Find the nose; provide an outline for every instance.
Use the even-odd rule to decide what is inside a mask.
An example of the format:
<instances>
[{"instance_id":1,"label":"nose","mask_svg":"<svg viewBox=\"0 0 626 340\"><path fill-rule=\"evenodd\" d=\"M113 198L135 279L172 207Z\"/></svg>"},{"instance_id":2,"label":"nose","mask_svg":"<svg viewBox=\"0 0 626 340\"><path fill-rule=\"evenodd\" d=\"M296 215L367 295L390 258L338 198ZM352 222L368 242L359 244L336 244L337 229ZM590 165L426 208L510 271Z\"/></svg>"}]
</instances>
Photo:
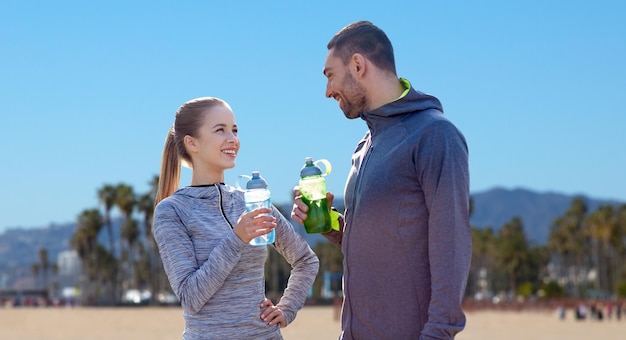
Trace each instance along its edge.
<instances>
[{"instance_id":1,"label":"nose","mask_svg":"<svg viewBox=\"0 0 626 340\"><path fill-rule=\"evenodd\" d=\"M237 143L239 141L238 136L234 133L231 132L227 138L227 141L233 143Z\"/></svg>"},{"instance_id":2,"label":"nose","mask_svg":"<svg viewBox=\"0 0 626 340\"><path fill-rule=\"evenodd\" d=\"M332 98L333 94L333 90L332 90L330 85L330 81L328 81L326 86L326 90L325 95L327 98Z\"/></svg>"}]
</instances>

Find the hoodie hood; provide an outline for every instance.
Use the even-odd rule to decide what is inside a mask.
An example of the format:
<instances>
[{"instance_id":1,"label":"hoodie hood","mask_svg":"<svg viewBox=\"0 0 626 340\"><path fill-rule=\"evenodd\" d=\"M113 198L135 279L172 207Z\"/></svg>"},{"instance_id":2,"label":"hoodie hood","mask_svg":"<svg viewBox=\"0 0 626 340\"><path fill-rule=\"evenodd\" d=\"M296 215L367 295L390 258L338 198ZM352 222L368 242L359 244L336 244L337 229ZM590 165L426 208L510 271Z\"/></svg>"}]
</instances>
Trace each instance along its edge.
<instances>
[{"instance_id":1,"label":"hoodie hood","mask_svg":"<svg viewBox=\"0 0 626 340\"><path fill-rule=\"evenodd\" d=\"M178 211L180 215L189 218L195 214L203 214L209 211L217 212L221 211L221 214L214 214L216 219L222 222L225 215L232 227L245 209L242 191L228 185L218 183L213 185L201 186L189 186L180 188L170 196L160 202L155 211L163 204L164 206L187 207ZM198 213L198 209L203 210Z\"/></svg>"},{"instance_id":2,"label":"hoodie hood","mask_svg":"<svg viewBox=\"0 0 626 340\"><path fill-rule=\"evenodd\" d=\"M388 118L397 117L401 117L407 114L419 114L421 111L434 109L443 113L441 102L435 97L418 91L411 87L406 95L394 101L375 109L363 112L360 117L367 122L370 129L377 127L378 124L388 121Z\"/></svg>"},{"instance_id":3,"label":"hoodie hood","mask_svg":"<svg viewBox=\"0 0 626 340\"><path fill-rule=\"evenodd\" d=\"M207 199L209 200L218 199L220 194L225 197L235 196L238 190L228 185L217 183L217 184L205 186L189 186L178 189L173 195L177 195L186 196L190 198L201 199Z\"/></svg>"}]
</instances>

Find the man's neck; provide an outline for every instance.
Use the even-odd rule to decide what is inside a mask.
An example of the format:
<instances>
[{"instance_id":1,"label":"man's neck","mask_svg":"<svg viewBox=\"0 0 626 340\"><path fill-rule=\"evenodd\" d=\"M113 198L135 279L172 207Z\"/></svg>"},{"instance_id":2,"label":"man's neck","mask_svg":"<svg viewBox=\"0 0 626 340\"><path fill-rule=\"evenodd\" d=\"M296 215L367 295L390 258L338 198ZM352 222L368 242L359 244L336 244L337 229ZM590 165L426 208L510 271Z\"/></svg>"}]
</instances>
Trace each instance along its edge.
<instances>
[{"instance_id":1,"label":"man's neck","mask_svg":"<svg viewBox=\"0 0 626 340\"><path fill-rule=\"evenodd\" d=\"M370 109L375 109L398 99L405 90L399 79L395 76L381 78L371 83L373 85L367 88L370 95L368 105Z\"/></svg>"}]
</instances>

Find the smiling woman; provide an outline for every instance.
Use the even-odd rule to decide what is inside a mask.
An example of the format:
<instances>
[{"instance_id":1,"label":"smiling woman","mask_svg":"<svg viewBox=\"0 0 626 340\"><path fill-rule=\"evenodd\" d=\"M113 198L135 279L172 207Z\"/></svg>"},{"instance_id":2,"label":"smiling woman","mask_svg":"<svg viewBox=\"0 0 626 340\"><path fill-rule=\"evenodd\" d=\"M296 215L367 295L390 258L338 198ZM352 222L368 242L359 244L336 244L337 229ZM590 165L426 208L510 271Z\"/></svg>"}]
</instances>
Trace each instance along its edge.
<instances>
[{"instance_id":1,"label":"smiling woman","mask_svg":"<svg viewBox=\"0 0 626 340\"><path fill-rule=\"evenodd\" d=\"M203 97L186 102L177 111L174 125L168 133L164 148L160 179L155 205L153 233L171 286L184 311L185 324L184 339L202 339L247 338L282 339L280 328L289 325L303 305L318 271L318 259L306 242L280 212L272 207L258 208L246 213L243 191L224 184L224 171L234 167L240 144L235 116L228 104L219 98ZM289 288L276 304L265 297L264 265L267 257L267 248L251 245L250 240L275 231L274 247L293 267L288 284ZM191 185L178 189L180 178L180 167L184 160L192 170Z\"/></svg>"}]
</instances>

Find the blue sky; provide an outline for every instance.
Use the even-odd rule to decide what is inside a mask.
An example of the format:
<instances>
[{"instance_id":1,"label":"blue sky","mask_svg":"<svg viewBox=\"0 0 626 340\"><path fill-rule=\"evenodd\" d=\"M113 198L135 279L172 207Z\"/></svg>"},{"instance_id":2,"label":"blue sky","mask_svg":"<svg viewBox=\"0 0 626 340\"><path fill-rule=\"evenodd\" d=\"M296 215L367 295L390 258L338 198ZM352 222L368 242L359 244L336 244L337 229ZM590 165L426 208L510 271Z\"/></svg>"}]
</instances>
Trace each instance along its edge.
<instances>
[{"instance_id":1,"label":"blue sky","mask_svg":"<svg viewBox=\"0 0 626 340\"><path fill-rule=\"evenodd\" d=\"M410 80L415 88L440 98L446 114L464 133L470 148L471 192L479 192L495 187L530 189L626 201L626 113L624 108L626 84L626 4L616 1L530 1L522 2L480 1L394 1L393 6L357 1L214 2L210 1L41 1L37 4L21 1L0 2L0 128L0 231L14 227L38 227L75 221L82 210L98 207L97 189L106 184L127 183L139 193L147 192L149 179L158 174L164 138L180 103L199 96L216 96L230 102L237 118L242 146L235 169L226 172L226 181L233 185L237 175L259 170L269 183L275 203L287 202L306 156L331 160L334 171L327 177L328 189L341 195L353 148L367 128L362 120L346 120L335 101L324 97L325 79L321 73L328 41L342 26L365 18L385 30L394 45L398 74ZM185 169L181 185L189 185L190 173Z\"/></svg>"}]
</instances>

